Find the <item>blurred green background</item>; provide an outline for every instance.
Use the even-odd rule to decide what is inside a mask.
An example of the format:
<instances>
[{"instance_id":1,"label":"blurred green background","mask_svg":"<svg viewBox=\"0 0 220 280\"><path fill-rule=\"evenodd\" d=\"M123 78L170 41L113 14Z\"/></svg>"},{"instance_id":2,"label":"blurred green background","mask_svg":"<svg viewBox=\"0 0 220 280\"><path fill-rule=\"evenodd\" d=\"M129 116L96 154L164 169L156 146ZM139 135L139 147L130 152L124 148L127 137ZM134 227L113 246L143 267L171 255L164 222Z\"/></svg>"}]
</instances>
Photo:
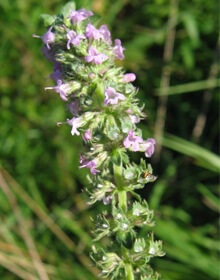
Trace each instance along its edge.
<instances>
[{"instance_id":1,"label":"blurred green background","mask_svg":"<svg viewBox=\"0 0 220 280\"><path fill-rule=\"evenodd\" d=\"M196 280L219 279L219 268L218 256L220 247L218 236L219 202L218 175L219 171L218 142L219 77L218 58L219 41L218 26L218 1L194 0L190 1L146 0L76 0L77 9L84 7L91 10L102 17L100 24L107 24L112 33L112 38L120 38L125 49L125 60L119 62L129 72L133 72L138 76L134 86L139 88L140 103L145 105L145 112L149 117L139 125L143 130L145 137L157 137L157 150L151 161L154 171L158 178L156 182L145 187L140 193L155 211L156 225L154 229L157 238L163 240L166 256L152 260L151 265L162 274L162 279L171 280ZM50 91L45 92L44 87L53 84L47 78L52 71L52 66L41 54L42 40L32 38L32 34L43 35L46 30L39 19L41 13L56 14L67 1L49 0L0 0L0 6L0 164L0 279L9 280L21 279L34 280L90 280L97 279L97 270L92 266L88 256L92 242L92 223L90 219L103 209L101 203L91 207L86 204L86 195L81 191L87 184L85 170L78 170L79 153L82 141L75 136L71 137L69 126L56 127L56 122L65 120L67 116L64 105L59 96Z\"/></svg>"}]
</instances>

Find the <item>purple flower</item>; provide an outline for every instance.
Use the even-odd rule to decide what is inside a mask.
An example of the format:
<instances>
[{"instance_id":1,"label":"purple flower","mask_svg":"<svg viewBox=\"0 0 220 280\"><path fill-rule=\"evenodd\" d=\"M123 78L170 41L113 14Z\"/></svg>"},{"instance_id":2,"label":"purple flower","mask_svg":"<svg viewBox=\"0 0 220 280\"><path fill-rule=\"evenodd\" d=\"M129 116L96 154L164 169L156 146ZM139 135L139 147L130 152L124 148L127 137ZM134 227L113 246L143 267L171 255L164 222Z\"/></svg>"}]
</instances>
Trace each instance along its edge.
<instances>
[{"instance_id":1,"label":"purple flower","mask_svg":"<svg viewBox=\"0 0 220 280\"><path fill-rule=\"evenodd\" d=\"M56 81L61 78L61 74L62 74L60 70L61 70L61 64L58 62L56 62L53 67L54 72L51 74L50 74L49 78Z\"/></svg>"},{"instance_id":2,"label":"purple flower","mask_svg":"<svg viewBox=\"0 0 220 280\"><path fill-rule=\"evenodd\" d=\"M62 70L61 69L62 66L60 62L55 62L53 68L54 71L58 70Z\"/></svg>"},{"instance_id":3,"label":"purple flower","mask_svg":"<svg viewBox=\"0 0 220 280\"><path fill-rule=\"evenodd\" d=\"M52 25L48 30L42 37L34 34L32 36L36 38L41 38L43 42L47 47L49 50L50 48L49 44L54 42L55 40L55 36L53 32L51 32L51 31L53 27Z\"/></svg>"},{"instance_id":4,"label":"purple flower","mask_svg":"<svg viewBox=\"0 0 220 280\"><path fill-rule=\"evenodd\" d=\"M54 71L54 72L50 74L49 78L55 81L59 80L61 77L61 71L59 70L58 70Z\"/></svg>"},{"instance_id":5,"label":"purple flower","mask_svg":"<svg viewBox=\"0 0 220 280\"><path fill-rule=\"evenodd\" d=\"M42 40L49 50L50 48L49 43L53 43L55 40L55 36L53 32L51 32L51 31L53 27L51 26L47 32L42 36Z\"/></svg>"},{"instance_id":6,"label":"purple flower","mask_svg":"<svg viewBox=\"0 0 220 280\"><path fill-rule=\"evenodd\" d=\"M115 47L113 47L115 55L115 58L118 59L123 60L124 58L124 56L123 51L126 49L122 47L121 44L121 40L119 39L115 39Z\"/></svg>"},{"instance_id":7,"label":"purple flower","mask_svg":"<svg viewBox=\"0 0 220 280\"><path fill-rule=\"evenodd\" d=\"M127 114L130 114L128 115L131 121L134 125L135 129L136 128L135 124L140 122L140 118L138 116L134 115L132 115L132 109L131 108L125 111Z\"/></svg>"},{"instance_id":8,"label":"purple flower","mask_svg":"<svg viewBox=\"0 0 220 280\"><path fill-rule=\"evenodd\" d=\"M93 15L94 14L90 11L87 11L83 8L79 10L78 11L72 10L70 14L67 18L68 19L72 19L72 22L74 26L76 22L78 23Z\"/></svg>"},{"instance_id":9,"label":"purple flower","mask_svg":"<svg viewBox=\"0 0 220 280\"><path fill-rule=\"evenodd\" d=\"M71 133L72 135L76 135L75 134L79 136L80 134L80 133L77 129L83 125L83 122L81 118L77 118L73 117L72 119L67 119L67 123L71 126L72 126Z\"/></svg>"},{"instance_id":10,"label":"purple flower","mask_svg":"<svg viewBox=\"0 0 220 280\"><path fill-rule=\"evenodd\" d=\"M85 60L87 61L85 62L94 62L96 64L100 64L109 58L108 57L108 56L102 53L98 53L96 49L95 48L90 46L88 50L89 56L86 56Z\"/></svg>"},{"instance_id":11,"label":"purple flower","mask_svg":"<svg viewBox=\"0 0 220 280\"><path fill-rule=\"evenodd\" d=\"M78 115L79 111L79 102L77 99L75 102L71 102L71 103L66 105L66 106L70 111L72 115Z\"/></svg>"},{"instance_id":12,"label":"purple flower","mask_svg":"<svg viewBox=\"0 0 220 280\"><path fill-rule=\"evenodd\" d=\"M101 172L94 167L96 167L96 163L95 160L90 160L92 161L83 161L81 166L79 166L79 168L83 168L85 167L90 168L90 172L94 175L97 175L95 174Z\"/></svg>"},{"instance_id":13,"label":"purple flower","mask_svg":"<svg viewBox=\"0 0 220 280\"><path fill-rule=\"evenodd\" d=\"M121 82L125 83L130 82L132 82L136 80L136 75L133 73L127 73L127 75L126 73L120 81Z\"/></svg>"},{"instance_id":14,"label":"purple flower","mask_svg":"<svg viewBox=\"0 0 220 280\"><path fill-rule=\"evenodd\" d=\"M72 119L67 119L67 121L65 122L57 122L57 126L58 126L62 124L66 124L66 123L70 125L71 126L72 126L71 133L72 135L76 135L75 134L79 136L80 134L81 133L77 130L78 128L83 126L84 124L85 126L85 122L82 118L78 117L80 118L73 117Z\"/></svg>"},{"instance_id":15,"label":"purple flower","mask_svg":"<svg viewBox=\"0 0 220 280\"><path fill-rule=\"evenodd\" d=\"M114 88L110 87L107 87L105 93L105 97L104 104L106 107L108 103L109 104L114 105L118 103L118 100L125 100L125 96L123 94L116 92Z\"/></svg>"},{"instance_id":16,"label":"purple flower","mask_svg":"<svg viewBox=\"0 0 220 280\"><path fill-rule=\"evenodd\" d=\"M129 115L129 117L131 120L131 121L133 124L138 123L140 122L140 118L134 115Z\"/></svg>"},{"instance_id":17,"label":"purple flower","mask_svg":"<svg viewBox=\"0 0 220 280\"><path fill-rule=\"evenodd\" d=\"M112 43L111 38L111 34L107 27L107 25L101 25L99 29L99 31L102 36L104 40L105 41L110 45Z\"/></svg>"},{"instance_id":18,"label":"purple flower","mask_svg":"<svg viewBox=\"0 0 220 280\"><path fill-rule=\"evenodd\" d=\"M123 143L126 148L129 148L131 145L134 152L139 151L139 143L143 143L143 139L141 137L135 136L135 132L131 130L130 130L127 136L124 140Z\"/></svg>"},{"instance_id":19,"label":"purple flower","mask_svg":"<svg viewBox=\"0 0 220 280\"><path fill-rule=\"evenodd\" d=\"M68 101L67 94L67 93L71 91L71 88L69 84L68 83L64 84L63 84L61 79L58 79L57 82L57 86L51 87L46 87L44 88L45 90L52 89L56 92L60 94L60 96L64 101Z\"/></svg>"},{"instance_id":20,"label":"purple flower","mask_svg":"<svg viewBox=\"0 0 220 280\"><path fill-rule=\"evenodd\" d=\"M92 39L97 40L101 38L101 36L100 31L95 28L91 23L88 23L87 27L86 25L86 32L85 36L90 39L88 40L91 42Z\"/></svg>"},{"instance_id":21,"label":"purple flower","mask_svg":"<svg viewBox=\"0 0 220 280\"><path fill-rule=\"evenodd\" d=\"M84 141L87 141L92 139L92 135L91 130L87 129L89 130L85 130L87 131L85 132L83 137Z\"/></svg>"},{"instance_id":22,"label":"purple flower","mask_svg":"<svg viewBox=\"0 0 220 280\"><path fill-rule=\"evenodd\" d=\"M41 49L42 53L48 61L54 62L55 61L53 55L49 49L45 46L44 45Z\"/></svg>"},{"instance_id":23,"label":"purple flower","mask_svg":"<svg viewBox=\"0 0 220 280\"><path fill-rule=\"evenodd\" d=\"M91 72L90 74L89 72L89 78L92 79L95 77L95 74Z\"/></svg>"},{"instance_id":24,"label":"purple flower","mask_svg":"<svg viewBox=\"0 0 220 280\"><path fill-rule=\"evenodd\" d=\"M67 49L70 49L70 43L74 45L79 45L80 41L81 40L87 38L83 35L79 34L77 35L75 31L71 30L69 30L68 32L67 30L66 37L68 40L67 45Z\"/></svg>"},{"instance_id":25,"label":"purple flower","mask_svg":"<svg viewBox=\"0 0 220 280\"><path fill-rule=\"evenodd\" d=\"M155 139L151 138L148 138L147 140L140 144L140 150L145 152L145 156L147 157L151 157L154 152L154 146L156 143Z\"/></svg>"}]
</instances>

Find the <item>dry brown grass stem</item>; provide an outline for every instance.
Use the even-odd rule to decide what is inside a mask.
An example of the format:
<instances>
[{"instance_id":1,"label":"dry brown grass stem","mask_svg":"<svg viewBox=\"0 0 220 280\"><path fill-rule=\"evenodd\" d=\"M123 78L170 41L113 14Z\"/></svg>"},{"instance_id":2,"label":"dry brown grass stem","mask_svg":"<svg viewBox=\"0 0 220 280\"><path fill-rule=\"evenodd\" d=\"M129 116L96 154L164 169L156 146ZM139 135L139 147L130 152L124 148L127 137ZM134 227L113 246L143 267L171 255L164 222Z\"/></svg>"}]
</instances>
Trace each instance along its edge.
<instances>
[{"instance_id":1,"label":"dry brown grass stem","mask_svg":"<svg viewBox=\"0 0 220 280\"><path fill-rule=\"evenodd\" d=\"M173 50L175 38L176 28L178 13L178 0L171 0L170 7L170 13L167 25L167 33L165 43L163 59L164 62L164 66L162 70L161 80L160 85L160 89L163 90L163 94L165 89L169 87L171 74L170 63L172 59L173 54ZM161 150L161 146L164 130L166 118L167 104L168 97L166 96L160 96L159 99L159 104L158 106L155 127L155 138L158 144L154 155L154 159L155 161L159 161Z\"/></svg>"},{"instance_id":2,"label":"dry brown grass stem","mask_svg":"<svg viewBox=\"0 0 220 280\"><path fill-rule=\"evenodd\" d=\"M20 199L24 201L28 206L39 218L63 243L70 251L74 251L75 247L75 243L65 234L60 227L56 225L56 224L44 210L28 195L25 191L10 175L5 169L1 168L0 169L0 176L6 180L11 186L13 190L20 198ZM100 272L94 267L92 267L92 263L91 263L90 259L82 254L77 254L77 257L82 264L94 275L96 275Z\"/></svg>"},{"instance_id":3,"label":"dry brown grass stem","mask_svg":"<svg viewBox=\"0 0 220 280\"><path fill-rule=\"evenodd\" d=\"M34 273L34 268L30 258L28 257L22 257L12 254L8 254L4 252L0 252L0 256L2 256L2 258L6 259L14 264L31 273ZM45 266L45 270L46 270L48 274L56 275L57 271L56 272L56 267L51 265L46 264Z\"/></svg>"},{"instance_id":4,"label":"dry brown grass stem","mask_svg":"<svg viewBox=\"0 0 220 280\"><path fill-rule=\"evenodd\" d=\"M64 244L69 250L73 251L75 247L74 243L56 224L44 210L32 199L16 181L11 177L7 171L2 168L0 170L0 174L2 174L7 180L11 185L13 189L19 196L30 208L42 221Z\"/></svg>"},{"instance_id":5,"label":"dry brown grass stem","mask_svg":"<svg viewBox=\"0 0 220 280\"><path fill-rule=\"evenodd\" d=\"M213 89L216 85L214 83L212 88L208 89L204 92L203 97L201 108L201 110L196 120L195 125L193 129L192 135L192 139L193 141L198 143L201 136L205 127L209 105L212 99L213 95ZM219 65L218 61L220 48L220 36L219 36L216 49L214 53L214 56L212 65L211 65L209 74L208 81L211 81L217 78L219 73Z\"/></svg>"},{"instance_id":6,"label":"dry brown grass stem","mask_svg":"<svg viewBox=\"0 0 220 280\"><path fill-rule=\"evenodd\" d=\"M18 266L12 261L7 258L2 254L0 252L0 265L1 265L14 274L20 278L26 280L39 280L35 276L22 269Z\"/></svg>"},{"instance_id":7,"label":"dry brown grass stem","mask_svg":"<svg viewBox=\"0 0 220 280\"><path fill-rule=\"evenodd\" d=\"M11 190L9 186L4 178L0 172L0 186L7 197L10 203L10 204L15 216L18 223L19 229L25 243L28 249L29 254L32 260L38 274L41 280L49 280L49 278L44 267L43 263L42 263L33 239L32 238L29 232L28 226L24 218L16 200L16 198L14 194Z\"/></svg>"}]
</instances>

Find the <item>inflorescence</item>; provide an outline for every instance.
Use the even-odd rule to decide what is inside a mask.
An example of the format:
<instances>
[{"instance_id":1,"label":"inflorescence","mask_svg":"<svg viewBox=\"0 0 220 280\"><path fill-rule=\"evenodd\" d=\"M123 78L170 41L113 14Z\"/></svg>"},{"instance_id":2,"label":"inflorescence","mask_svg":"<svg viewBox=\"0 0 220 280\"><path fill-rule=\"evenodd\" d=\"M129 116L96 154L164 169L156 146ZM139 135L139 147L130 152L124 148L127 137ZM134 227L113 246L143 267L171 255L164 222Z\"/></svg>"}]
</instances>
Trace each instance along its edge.
<instances>
[{"instance_id":1,"label":"inflorescence","mask_svg":"<svg viewBox=\"0 0 220 280\"><path fill-rule=\"evenodd\" d=\"M95 241L107 236L111 239L108 248L97 248L93 246L92 258L101 271L100 277L111 277L111 279L127 279L156 280L160 276L151 269L148 263L152 257L164 255L161 241L154 241L153 233L148 234L145 238L139 237L141 228L154 226L153 211L149 209L147 202L138 195L134 190L143 188L146 184L155 180L150 164L146 165L145 160L141 159L140 165L130 161L129 152L143 152L146 158L151 157L154 152L155 141L153 138L143 139L141 130L135 125L145 118L142 108L138 107L137 90L131 83L136 79L135 73L124 73L123 69L115 65L115 60L123 60L125 48L121 45L121 41L117 39L112 43L111 34L106 25L102 25L98 28L94 25L93 13L84 9L74 10L74 3L65 6L60 15L45 17L49 30L41 37L36 35L32 37L40 37L45 45L42 49L45 58L54 63L53 72L49 77L58 84L52 87L45 87L45 91L53 89L65 103L71 117L64 122L58 122L57 126L65 123L71 126L71 134L81 136L84 144L84 149L79 158L79 168L88 168L90 172L89 178L90 188L86 190L89 195L89 205L102 200L104 205L111 204L111 213L100 213L94 222L96 227L94 231ZM134 197L134 203L129 197Z\"/></svg>"}]
</instances>

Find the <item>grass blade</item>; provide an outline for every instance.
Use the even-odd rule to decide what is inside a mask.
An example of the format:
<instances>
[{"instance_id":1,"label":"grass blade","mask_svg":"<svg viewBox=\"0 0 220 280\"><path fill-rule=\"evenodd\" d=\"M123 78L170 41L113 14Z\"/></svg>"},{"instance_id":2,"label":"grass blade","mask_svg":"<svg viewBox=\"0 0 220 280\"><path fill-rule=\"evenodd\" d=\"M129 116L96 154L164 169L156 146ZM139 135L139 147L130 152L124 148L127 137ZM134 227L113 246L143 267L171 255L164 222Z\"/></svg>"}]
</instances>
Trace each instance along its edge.
<instances>
[{"instance_id":1,"label":"grass blade","mask_svg":"<svg viewBox=\"0 0 220 280\"><path fill-rule=\"evenodd\" d=\"M220 168L220 158L215 154L203 148L202 147L181 138L166 133L162 141L163 146L164 146L178 152L191 157L195 159L195 163L205 168L213 171L218 173Z\"/></svg>"},{"instance_id":2,"label":"grass blade","mask_svg":"<svg viewBox=\"0 0 220 280\"><path fill-rule=\"evenodd\" d=\"M220 87L220 79L208 79L210 80L198 81L194 82L180 85L169 87L160 88L155 90L155 95L160 96L173 95L178 94L189 93L197 91L201 91L207 89L218 87Z\"/></svg>"}]
</instances>

